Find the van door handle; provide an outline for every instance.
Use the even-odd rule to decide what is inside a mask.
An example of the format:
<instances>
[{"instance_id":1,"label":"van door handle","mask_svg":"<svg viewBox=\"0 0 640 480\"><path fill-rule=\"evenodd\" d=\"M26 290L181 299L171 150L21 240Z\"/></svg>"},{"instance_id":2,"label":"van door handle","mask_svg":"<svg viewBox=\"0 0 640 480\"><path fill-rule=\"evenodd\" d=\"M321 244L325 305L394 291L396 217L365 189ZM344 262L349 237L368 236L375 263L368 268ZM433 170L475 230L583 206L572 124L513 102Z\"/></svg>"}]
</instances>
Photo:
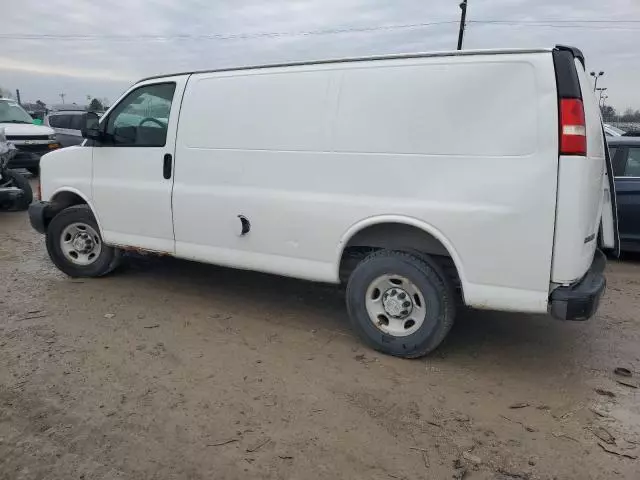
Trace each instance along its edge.
<instances>
[{"instance_id":1,"label":"van door handle","mask_svg":"<svg viewBox=\"0 0 640 480\"><path fill-rule=\"evenodd\" d=\"M163 177L166 179L170 179L172 174L172 155L170 154L166 154L164 155L163 168Z\"/></svg>"}]
</instances>

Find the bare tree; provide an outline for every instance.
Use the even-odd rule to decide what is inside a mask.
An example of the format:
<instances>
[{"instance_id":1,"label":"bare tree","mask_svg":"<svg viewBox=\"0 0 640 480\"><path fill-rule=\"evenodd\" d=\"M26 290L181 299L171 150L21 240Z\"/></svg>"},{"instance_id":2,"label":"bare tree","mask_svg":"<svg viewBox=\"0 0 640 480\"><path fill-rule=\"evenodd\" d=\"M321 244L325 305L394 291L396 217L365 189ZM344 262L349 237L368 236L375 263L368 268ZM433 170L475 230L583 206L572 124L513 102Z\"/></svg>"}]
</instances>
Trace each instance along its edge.
<instances>
[{"instance_id":1,"label":"bare tree","mask_svg":"<svg viewBox=\"0 0 640 480\"><path fill-rule=\"evenodd\" d=\"M10 90L0 87L0 97L5 98L14 98L14 96L12 92Z\"/></svg>"}]
</instances>

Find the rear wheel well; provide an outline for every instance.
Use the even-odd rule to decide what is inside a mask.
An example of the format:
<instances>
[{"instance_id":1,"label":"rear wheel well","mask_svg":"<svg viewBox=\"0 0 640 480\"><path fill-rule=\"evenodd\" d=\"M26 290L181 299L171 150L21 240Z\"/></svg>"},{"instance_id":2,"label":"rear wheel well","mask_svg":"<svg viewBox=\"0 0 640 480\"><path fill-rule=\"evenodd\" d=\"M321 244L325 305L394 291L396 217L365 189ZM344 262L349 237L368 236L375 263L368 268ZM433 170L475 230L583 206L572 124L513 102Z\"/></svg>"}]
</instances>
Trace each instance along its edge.
<instances>
[{"instance_id":1,"label":"rear wheel well","mask_svg":"<svg viewBox=\"0 0 640 480\"><path fill-rule=\"evenodd\" d=\"M45 227L47 227L51 220L60 212L69 207L77 205L88 205L84 198L77 194L69 191L63 191L54 195L45 211Z\"/></svg>"},{"instance_id":2,"label":"rear wheel well","mask_svg":"<svg viewBox=\"0 0 640 480\"><path fill-rule=\"evenodd\" d=\"M442 242L429 233L415 226L399 223L383 223L367 227L355 234L349 241L343 251L340 263L339 275L341 283L346 283L358 263L370 254L381 249L406 252L419 256L428 256L441 268L456 291L462 294L461 284L456 266L449 252Z\"/></svg>"}]
</instances>

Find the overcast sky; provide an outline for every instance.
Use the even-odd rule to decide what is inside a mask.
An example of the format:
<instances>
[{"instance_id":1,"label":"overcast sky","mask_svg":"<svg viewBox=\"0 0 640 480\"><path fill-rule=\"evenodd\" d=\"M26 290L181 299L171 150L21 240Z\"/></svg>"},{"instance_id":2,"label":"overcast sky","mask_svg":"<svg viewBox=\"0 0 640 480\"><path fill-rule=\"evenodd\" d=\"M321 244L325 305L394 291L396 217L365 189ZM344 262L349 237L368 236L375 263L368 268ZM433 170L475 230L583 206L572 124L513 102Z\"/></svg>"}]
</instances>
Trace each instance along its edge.
<instances>
[{"instance_id":1,"label":"overcast sky","mask_svg":"<svg viewBox=\"0 0 640 480\"><path fill-rule=\"evenodd\" d=\"M59 93L66 93L66 102L86 103L86 95L115 100L126 87L141 77L159 73L250 64L375 54L456 49L460 0L105 0L101 1L69 0L5 0L0 8L0 87L13 90L20 88L23 101L43 100L46 104L60 103ZM588 68L607 72L599 84L608 88L609 102L618 108L640 107L640 0L469 0L468 27L464 48L545 47L561 43L579 46L585 52ZM422 24L435 23L421 27L371 29L381 27ZM516 22L516 24L472 23L486 20ZM331 29L351 31L327 33ZM277 36L264 33L283 33Z\"/></svg>"}]
</instances>

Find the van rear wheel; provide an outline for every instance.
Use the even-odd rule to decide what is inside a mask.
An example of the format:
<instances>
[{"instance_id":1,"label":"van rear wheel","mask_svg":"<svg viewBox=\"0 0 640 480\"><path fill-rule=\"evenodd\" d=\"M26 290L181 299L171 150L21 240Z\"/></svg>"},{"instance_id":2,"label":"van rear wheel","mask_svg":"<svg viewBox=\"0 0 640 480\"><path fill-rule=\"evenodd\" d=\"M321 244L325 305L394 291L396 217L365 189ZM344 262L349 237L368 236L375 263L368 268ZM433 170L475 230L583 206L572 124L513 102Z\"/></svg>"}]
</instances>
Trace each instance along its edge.
<instances>
[{"instance_id":1,"label":"van rear wheel","mask_svg":"<svg viewBox=\"0 0 640 480\"><path fill-rule=\"evenodd\" d=\"M64 209L52 219L47 229L46 238L47 250L52 261L61 271L72 277L98 277L108 274L120 264L121 253L119 249L105 245L102 240L97 223L88 205L78 205Z\"/></svg>"},{"instance_id":2,"label":"van rear wheel","mask_svg":"<svg viewBox=\"0 0 640 480\"><path fill-rule=\"evenodd\" d=\"M408 358L415 358L426 355L438 347L452 327L455 315L455 298L453 289L447 277L437 265L427 256L418 257L404 252L381 250L369 256L359 263L352 273L348 281L346 297L348 310L353 328L363 340L375 349L387 354Z\"/></svg>"}]
</instances>

